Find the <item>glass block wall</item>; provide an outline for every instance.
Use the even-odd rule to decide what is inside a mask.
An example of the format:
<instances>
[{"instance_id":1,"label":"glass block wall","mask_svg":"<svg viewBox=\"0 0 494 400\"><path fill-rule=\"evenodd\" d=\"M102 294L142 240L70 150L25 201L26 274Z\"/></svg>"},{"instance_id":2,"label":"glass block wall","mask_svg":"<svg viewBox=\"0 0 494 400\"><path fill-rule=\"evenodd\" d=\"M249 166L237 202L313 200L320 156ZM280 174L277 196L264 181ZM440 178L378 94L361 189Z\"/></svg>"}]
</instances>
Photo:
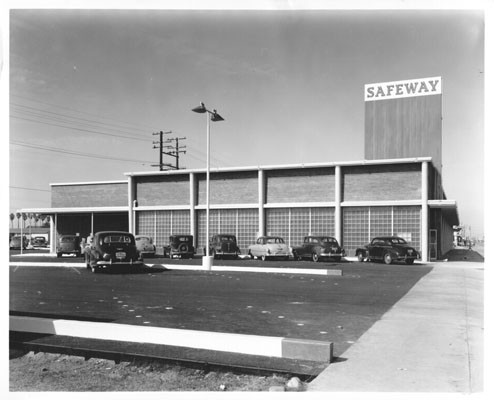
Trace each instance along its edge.
<instances>
[{"instance_id":1,"label":"glass block wall","mask_svg":"<svg viewBox=\"0 0 494 400\"><path fill-rule=\"evenodd\" d=\"M401 236L414 247L421 252L421 208L418 206L401 206L399 207L353 207L343 208L343 245L348 256L354 256L356 248L369 243L372 238L377 236L392 235Z\"/></svg>"},{"instance_id":2,"label":"glass block wall","mask_svg":"<svg viewBox=\"0 0 494 400\"><path fill-rule=\"evenodd\" d=\"M210 237L216 234L222 233L227 234L234 234L237 238L238 244L242 253L246 255L248 246L254 243L258 235L258 223L259 225L258 209L221 209L219 210L210 210L210 225L209 230ZM206 210L197 210L198 252L202 253L206 243Z\"/></svg>"},{"instance_id":3,"label":"glass block wall","mask_svg":"<svg viewBox=\"0 0 494 400\"><path fill-rule=\"evenodd\" d=\"M168 243L169 236L173 234L190 234L190 212L187 210L159 210L155 211L140 211L136 213L136 234L149 235L153 237L158 253L162 253L162 248L164 244Z\"/></svg>"},{"instance_id":4,"label":"glass block wall","mask_svg":"<svg viewBox=\"0 0 494 400\"><path fill-rule=\"evenodd\" d=\"M299 245L302 243L304 236L310 235L323 235L334 236L334 208L324 207L319 208L305 207L303 208L278 208L266 209L266 233L269 235L282 236L288 245L293 246Z\"/></svg>"}]
</instances>

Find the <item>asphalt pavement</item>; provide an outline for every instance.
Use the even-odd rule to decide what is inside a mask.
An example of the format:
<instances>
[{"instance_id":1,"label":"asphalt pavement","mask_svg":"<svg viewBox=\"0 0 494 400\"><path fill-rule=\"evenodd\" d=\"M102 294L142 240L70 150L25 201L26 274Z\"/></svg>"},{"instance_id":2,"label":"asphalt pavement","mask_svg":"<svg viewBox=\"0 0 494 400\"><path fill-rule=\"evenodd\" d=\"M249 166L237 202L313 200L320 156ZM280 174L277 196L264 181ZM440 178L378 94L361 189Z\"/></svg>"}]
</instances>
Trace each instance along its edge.
<instances>
[{"instance_id":1,"label":"asphalt pavement","mask_svg":"<svg viewBox=\"0 0 494 400\"><path fill-rule=\"evenodd\" d=\"M335 342L335 360L308 385L307 391L358 392L409 392L480 393L484 388L483 370L483 298L484 262L436 262L412 267L401 265L386 266L372 263L343 263L338 265L343 271L342 276L316 277L289 274L276 276L270 274L167 271L154 267L145 274L111 276L79 273L84 286L89 287L92 298L85 299L83 308L77 299L80 294L70 285L74 280L68 267L63 274L44 267L42 273L11 266L11 310L24 311L40 315L47 314L94 315L121 323L139 324L124 307L130 305L153 324L202 329L209 326L220 331L269 334L320 339L322 335ZM66 290L60 302L60 293L53 292L53 280L61 278ZM142 296L142 285L148 285L147 293L156 304L152 304ZM99 310L102 301L106 307ZM185 278L187 286L180 284ZM301 264L312 267L313 263Z\"/></svg>"}]
</instances>

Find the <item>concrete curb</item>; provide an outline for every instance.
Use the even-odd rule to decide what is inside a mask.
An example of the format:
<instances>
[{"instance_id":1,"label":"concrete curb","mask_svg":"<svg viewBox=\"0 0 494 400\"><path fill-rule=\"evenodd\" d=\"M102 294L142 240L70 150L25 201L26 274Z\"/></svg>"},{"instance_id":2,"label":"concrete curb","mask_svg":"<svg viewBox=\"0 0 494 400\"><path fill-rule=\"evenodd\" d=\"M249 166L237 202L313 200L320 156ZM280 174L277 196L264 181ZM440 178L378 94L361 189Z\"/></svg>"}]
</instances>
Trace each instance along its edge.
<instances>
[{"instance_id":1,"label":"concrete curb","mask_svg":"<svg viewBox=\"0 0 494 400\"><path fill-rule=\"evenodd\" d=\"M314 269L292 268L275 268L253 267L218 266L212 266L210 271L223 272L229 271L232 272L251 272L301 274L311 275L334 276L342 276L342 270L336 269ZM85 263L53 262L9 262L9 266L23 266L46 267L69 267L86 268ZM148 267L159 266L171 270L179 270L206 271L201 265L188 265L166 264L156 264L144 263Z\"/></svg>"},{"instance_id":2,"label":"concrete curb","mask_svg":"<svg viewBox=\"0 0 494 400\"><path fill-rule=\"evenodd\" d=\"M190 330L96 322L32 317L10 316L10 324L9 329L12 331L38 333L107 340L158 344L237 353L261 356L297 359L330 363L333 357L333 343L320 341L279 337L264 336Z\"/></svg>"}]
</instances>

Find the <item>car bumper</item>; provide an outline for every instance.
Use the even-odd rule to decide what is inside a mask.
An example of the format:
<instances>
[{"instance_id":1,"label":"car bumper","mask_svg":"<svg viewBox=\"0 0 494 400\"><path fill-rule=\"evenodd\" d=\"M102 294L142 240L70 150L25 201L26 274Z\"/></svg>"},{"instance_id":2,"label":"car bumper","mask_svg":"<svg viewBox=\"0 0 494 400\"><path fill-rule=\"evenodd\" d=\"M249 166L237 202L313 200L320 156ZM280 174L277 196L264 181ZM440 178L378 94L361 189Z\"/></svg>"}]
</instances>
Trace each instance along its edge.
<instances>
[{"instance_id":1,"label":"car bumper","mask_svg":"<svg viewBox=\"0 0 494 400\"><path fill-rule=\"evenodd\" d=\"M139 260L137 261L131 261L133 260L127 261L109 261L101 260L96 262L97 267L98 266L106 267L115 266L143 266L143 262Z\"/></svg>"},{"instance_id":2,"label":"car bumper","mask_svg":"<svg viewBox=\"0 0 494 400\"><path fill-rule=\"evenodd\" d=\"M321 252L320 257L343 257L345 256L345 252L340 252L338 253L322 253Z\"/></svg>"}]
</instances>

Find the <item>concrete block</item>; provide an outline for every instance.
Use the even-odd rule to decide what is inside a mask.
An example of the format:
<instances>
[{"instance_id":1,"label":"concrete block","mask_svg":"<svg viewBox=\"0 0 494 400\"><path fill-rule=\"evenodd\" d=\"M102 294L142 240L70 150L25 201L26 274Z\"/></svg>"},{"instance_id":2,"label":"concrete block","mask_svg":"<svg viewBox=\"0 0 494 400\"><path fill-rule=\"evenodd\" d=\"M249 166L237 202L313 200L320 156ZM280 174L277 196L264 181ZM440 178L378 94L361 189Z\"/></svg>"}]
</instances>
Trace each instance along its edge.
<instances>
[{"instance_id":1,"label":"concrete block","mask_svg":"<svg viewBox=\"0 0 494 400\"><path fill-rule=\"evenodd\" d=\"M282 357L294 359L300 359L305 360L326 362L331 363L333 356L333 343L321 341L302 339L283 338L282 343Z\"/></svg>"}]
</instances>

